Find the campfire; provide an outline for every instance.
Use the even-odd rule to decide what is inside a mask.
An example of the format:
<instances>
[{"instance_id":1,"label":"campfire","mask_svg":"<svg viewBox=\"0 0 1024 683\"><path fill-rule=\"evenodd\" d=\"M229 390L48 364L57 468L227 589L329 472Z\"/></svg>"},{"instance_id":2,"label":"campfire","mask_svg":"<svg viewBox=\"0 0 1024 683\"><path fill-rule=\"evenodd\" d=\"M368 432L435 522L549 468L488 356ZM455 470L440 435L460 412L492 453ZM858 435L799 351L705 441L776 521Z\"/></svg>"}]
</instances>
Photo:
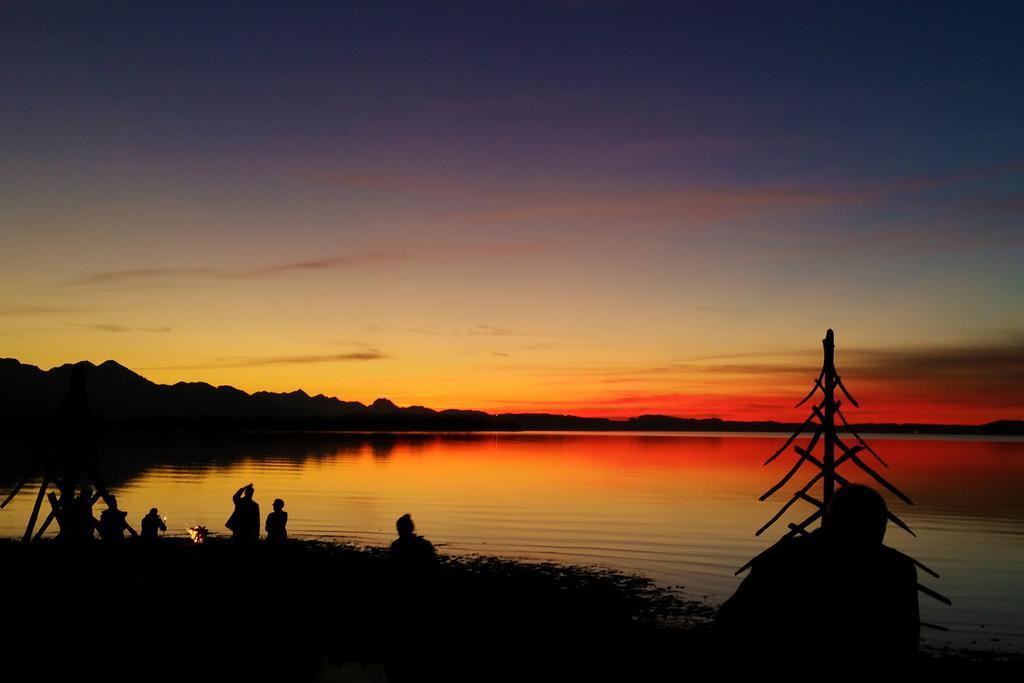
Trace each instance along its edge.
<instances>
[{"instance_id":1,"label":"campfire","mask_svg":"<svg viewBox=\"0 0 1024 683\"><path fill-rule=\"evenodd\" d=\"M205 526L195 526L189 528L188 532L191 539L195 544L203 544L206 540L209 532Z\"/></svg>"}]
</instances>

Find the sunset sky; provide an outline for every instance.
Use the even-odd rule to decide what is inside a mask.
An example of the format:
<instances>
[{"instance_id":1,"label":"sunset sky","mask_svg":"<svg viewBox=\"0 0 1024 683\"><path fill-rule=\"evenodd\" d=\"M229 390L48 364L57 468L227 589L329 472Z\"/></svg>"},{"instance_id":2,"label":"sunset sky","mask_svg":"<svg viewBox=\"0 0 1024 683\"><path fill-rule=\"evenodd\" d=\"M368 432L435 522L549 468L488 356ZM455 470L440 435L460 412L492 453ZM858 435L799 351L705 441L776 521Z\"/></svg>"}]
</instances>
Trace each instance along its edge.
<instances>
[{"instance_id":1,"label":"sunset sky","mask_svg":"<svg viewBox=\"0 0 1024 683\"><path fill-rule=\"evenodd\" d=\"M164 3L0 3L0 355L47 368L70 361L114 359L157 382L201 380L251 390L303 390L367 402L383 395L402 405L625 416L647 413L751 419L803 417L793 406L816 377L825 328L836 329L838 369L863 407L850 415L857 420L978 422L1024 415L1024 9L1015 3L670 3L552 0L546 2Z\"/></svg>"}]
</instances>

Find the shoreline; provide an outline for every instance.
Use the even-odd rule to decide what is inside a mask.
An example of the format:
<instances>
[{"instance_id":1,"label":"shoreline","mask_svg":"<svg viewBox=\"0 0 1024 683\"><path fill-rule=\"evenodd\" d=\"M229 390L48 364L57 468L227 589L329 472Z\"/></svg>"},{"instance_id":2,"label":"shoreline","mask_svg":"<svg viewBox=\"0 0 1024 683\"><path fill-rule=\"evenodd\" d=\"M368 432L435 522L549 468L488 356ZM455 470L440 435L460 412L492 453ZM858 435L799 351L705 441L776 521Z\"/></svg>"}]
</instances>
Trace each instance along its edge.
<instances>
[{"instance_id":1,"label":"shoreline","mask_svg":"<svg viewBox=\"0 0 1024 683\"><path fill-rule=\"evenodd\" d=\"M801 426L796 423L779 423L767 424L741 423L718 427L700 426L691 427L637 426L618 424L603 427L585 426L519 427L495 425L431 425L427 424L355 425L316 420L286 421L267 419L232 421L195 419L179 421L97 421L95 426L101 434L173 434L192 435L215 434L331 434L361 436L383 436L520 434L629 435L640 436L701 435L740 436L789 436ZM963 438L983 440L1024 440L1024 426L1012 426L1005 429L988 429L986 425L935 425L853 424L850 428L840 427L838 433L853 436L854 430L858 435L879 438ZM0 420L0 428L17 435L39 435L51 433L53 426L50 420Z\"/></svg>"},{"instance_id":2,"label":"shoreline","mask_svg":"<svg viewBox=\"0 0 1024 683\"><path fill-rule=\"evenodd\" d=\"M275 652L263 652L254 672L291 671L289 680L317 680L318 672L350 665L396 667L396 650L409 659L401 664L442 669L450 680L473 680L479 670L500 662L510 676L565 680L614 672L639 679L681 674L697 663L715 665L714 606L641 575L600 568L484 555L439 555L436 574L426 578L394 573L385 548L324 541L292 540L285 546L239 546L227 539L212 538L202 545L172 536L152 545L135 542L68 547L50 540L32 544L0 538L0 559L16 589L9 610L42 634L57 615L55 605L101 605L102 624L114 625L130 650L145 651L145 642L156 640L175 651L201 650L205 668L236 674L254 664L245 657L235 660L225 642L266 642L268 633L280 630ZM924 648L917 663L924 670L961 666L970 673L981 669L1003 672L1024 667L1024 654ZM112 671L123 665L126 676L145 664L118 659L103 664ZM122 627L148 624L157 618L152 631L124 632ZM80 644L91 652L102 645L87 638Z\"/></svg>"}]
</instances>

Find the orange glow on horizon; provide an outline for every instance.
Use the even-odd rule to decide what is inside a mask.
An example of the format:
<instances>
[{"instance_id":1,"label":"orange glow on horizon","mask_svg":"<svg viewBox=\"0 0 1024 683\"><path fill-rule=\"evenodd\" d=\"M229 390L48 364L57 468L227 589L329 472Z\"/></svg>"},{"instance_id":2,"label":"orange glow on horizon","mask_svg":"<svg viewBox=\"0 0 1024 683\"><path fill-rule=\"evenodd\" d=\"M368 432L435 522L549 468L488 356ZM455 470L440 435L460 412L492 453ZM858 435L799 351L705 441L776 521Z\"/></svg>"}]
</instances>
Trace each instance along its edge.
<instances>
[{"instance_id":1,"label":"orange glow on horizon","mask_svg":"<svg viewBox=\"0 0 1024 683\"><path fill-rule=\"evenodd\" d=\"M373 330L364 343L343 339L319 349L324 353L295 353L305 347L298 332L253 327L251 344L233 345L227 329L214 328L199 335L152 334L148 344L136 344L137 335L99 332L9 338L4 354L45 369L84 358L96 363L112 358L157 384L200 381L247 391L291 392L297 390L368 404L383 396L400 406L420 405L435 409L479 410L493 414L535 412L620 419L652 414L720 420L801 422L807 413L793 406L809 390L820 366L819 331L808 331L800 352L778 342L760 349L750 341L728 347L703 342L684 352L674 344L641 345L626 338L613 346L590 345L571 336L549 342L521 339L515 331L492 326L478 326L447 334L419 328ZM1024 418L1024 397L1012 372L1004 374L999 355L979 346L961 365L957 350L872 350L880 345L838 336L837 366L862 408L843 408L850 422L973 424ZM297 317L297 323L315 325L320 321L309 315ZM1006 364L1012 371L1015 351L1010 350ZM520 348L527 351L496 352L493 348Z\"/></svg>"}]
</instances>

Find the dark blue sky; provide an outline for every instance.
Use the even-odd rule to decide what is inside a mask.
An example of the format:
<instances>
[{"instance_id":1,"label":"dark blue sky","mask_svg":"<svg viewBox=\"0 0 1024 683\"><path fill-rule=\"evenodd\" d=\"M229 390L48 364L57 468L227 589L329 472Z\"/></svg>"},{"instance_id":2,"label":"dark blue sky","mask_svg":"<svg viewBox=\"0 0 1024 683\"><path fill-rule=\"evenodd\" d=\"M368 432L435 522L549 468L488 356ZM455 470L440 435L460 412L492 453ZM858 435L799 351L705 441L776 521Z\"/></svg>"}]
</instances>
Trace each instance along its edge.
<instances>
[{"instance_id":1,"label":"dark blue sky","mask_svg":"<svg viewBox=\"0 0 1024 683\"><path fill-rule=\"evenodd\" d=\"M242 378L218 374L241 332L265 355L336 358L323 348L344 339L389 359L300 385L329 393L370 391L371 381L392 387L393 397L426 401L427 387L454 382L449 404L476 408L546 393L540 378L585 364L588 377L635 378L634 369L722 352L746 353L741 332L756 329L760 349L801 350L830 324L861 348L1018 347L1024 328L1022 262L1024 255L1024 46L1020 3L671 3L554 0L550 2L396 3L79 3L9 2L0 5L0 218L0 328L18 354L44 364L94 355L157 368L170 380L176 366L254 388L295 388L294 369ZM583 406L615 403L597 379L564 400ZM638 378L628 394L656 397L640 408L667 410L666 388ZM683 371L669 380L676 394L717 391ZM433 343L446 371L439 378L416 353ZM506 348L493 339L521 334L547 340ZM409 330L459 333L455 350L435 339ZM318 315L298 316L295 301L309 303Z\"/></svg>"},{"instance_id":2,"label":"dark blue sky","mask_svg":"<svg viewBox=\"0 0 1024 683\"><path fill-rule=\"evenodd\" d=\"M620 141L702 138L743 150L705 168L706 173L759 181L766 175L834 174L850 177L945 171L1017 159L1024 145L1019 124L1023 113L1021 7L1015 3L711 3L695 8L679 3L606 2L466 3L108 3L5 3L0 12L4 146L33 156L39 149L129 146L159 153L171 148L259 146L275 152L307 153L328 146L386 136L430 149L454 145L456 155L473 157L465 148L510 151L529 164L536 147L566 151L566 172L577 172L572 161L587 161L589 145ZM669 177L684 170L664 159L644 172Z\"/></svg>"}]
</instances>

